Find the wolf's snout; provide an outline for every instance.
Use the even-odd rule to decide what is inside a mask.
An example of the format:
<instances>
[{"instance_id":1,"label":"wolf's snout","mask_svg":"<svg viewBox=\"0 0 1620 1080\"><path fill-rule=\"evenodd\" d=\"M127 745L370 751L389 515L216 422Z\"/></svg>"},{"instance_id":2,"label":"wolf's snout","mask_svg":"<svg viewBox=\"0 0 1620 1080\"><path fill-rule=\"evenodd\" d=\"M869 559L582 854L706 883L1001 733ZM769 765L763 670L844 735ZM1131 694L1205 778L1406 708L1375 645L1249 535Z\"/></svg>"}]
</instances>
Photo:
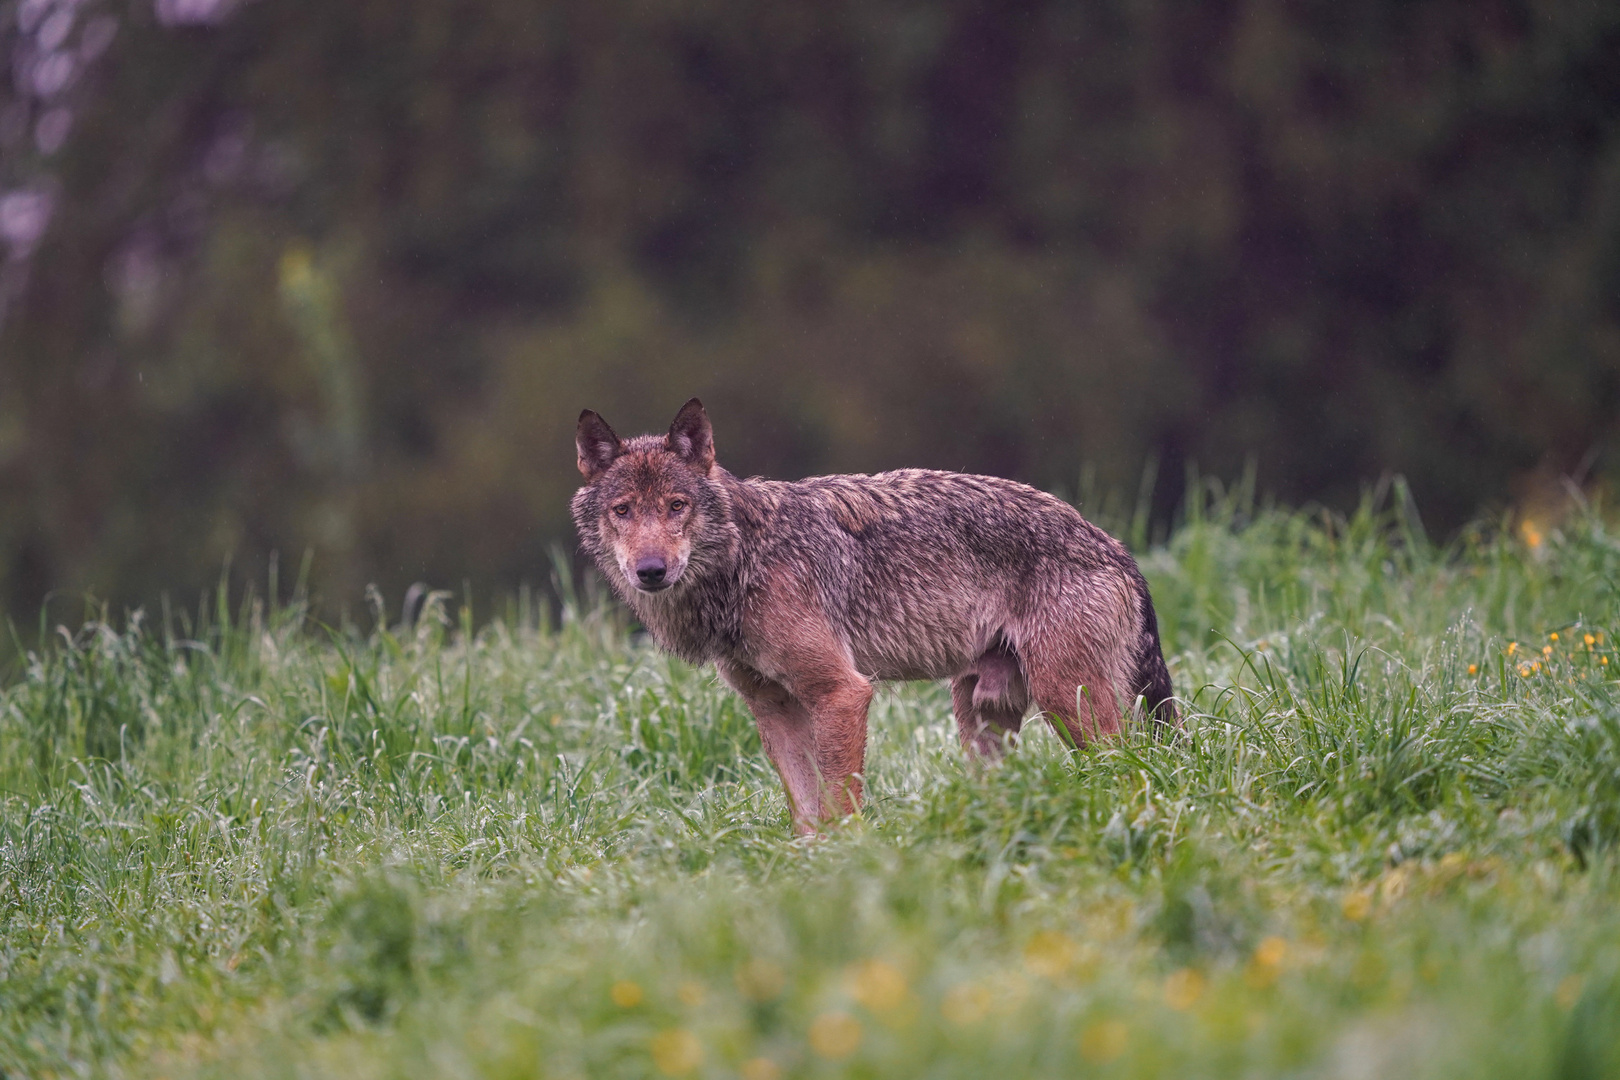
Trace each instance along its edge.
<instances>
[{"instance_id":1,"label":"wolf's snout","mask_svg":"<svg viewBox=\"0 0 1620 1080\"><path fill-rule=\"evenodd\" d=\"M640 558L636 564L635 571L641 587L646 588L659 588L665 584L667 569L666 561L657 555Z\"/></svg>"}]
</instances>

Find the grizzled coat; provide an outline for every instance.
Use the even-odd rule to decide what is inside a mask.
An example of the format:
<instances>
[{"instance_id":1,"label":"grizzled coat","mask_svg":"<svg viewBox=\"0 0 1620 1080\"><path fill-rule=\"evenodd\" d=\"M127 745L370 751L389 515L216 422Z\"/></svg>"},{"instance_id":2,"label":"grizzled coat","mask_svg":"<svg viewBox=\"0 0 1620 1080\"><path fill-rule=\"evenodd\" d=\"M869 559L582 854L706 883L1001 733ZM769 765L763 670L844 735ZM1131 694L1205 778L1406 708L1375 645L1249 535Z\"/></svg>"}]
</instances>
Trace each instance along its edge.
<instances>
[{"instance_id":1,"label":"grizzled coat","mask_svg":"<svg viewBox=\"0 0 1620 1080\"><path fill-rule=\"evenodd\" d=\"M578 466L586 481L571 506L583 548L661 646L695 663L712 662L756 716L765 749L782 777L800 829L858 807L872 680L950 678L960 738L969 752L993 757L1034 705L1075 744L1117 732L1136 699L1161 723L1177 718L1148 588L1123 545L1051 495L1007 479L922 470L778 481L737 478L716 464L711 425L696 398L681 410L668 434L620 440L595 412L582 413L577 432Z\"/></svg>"}]
</instances>

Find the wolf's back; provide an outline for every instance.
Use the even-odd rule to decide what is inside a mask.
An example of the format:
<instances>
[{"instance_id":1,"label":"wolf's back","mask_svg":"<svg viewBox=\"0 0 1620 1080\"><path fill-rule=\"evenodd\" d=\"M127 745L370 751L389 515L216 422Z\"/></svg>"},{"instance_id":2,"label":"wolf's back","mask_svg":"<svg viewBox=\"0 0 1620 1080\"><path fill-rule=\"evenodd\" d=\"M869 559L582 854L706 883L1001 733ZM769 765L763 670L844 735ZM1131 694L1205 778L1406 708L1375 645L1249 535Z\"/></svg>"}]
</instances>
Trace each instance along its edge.
<instances>
[{"instance_id":1,"label":"wolf's back","mask_svg":"<svg viewBox=\"0 0 1620 1080\"><path fill-rule=\"evenodd\" d=\"M884 554L925 561L939 570L958 559L967 561L950 569L994 574L999 580L1009 571L1029 571L1052 561L1087 570L1135 571L1134 561L1119 542L1087 521L1069 504L1027 485L1003 478L927 470L910 469L874 474L835 475L790 482L748 480L739 485L759 492L769 509L760 539L768 546L779 542L829 544L871 556Z\"/></svg>"}]
</instances>

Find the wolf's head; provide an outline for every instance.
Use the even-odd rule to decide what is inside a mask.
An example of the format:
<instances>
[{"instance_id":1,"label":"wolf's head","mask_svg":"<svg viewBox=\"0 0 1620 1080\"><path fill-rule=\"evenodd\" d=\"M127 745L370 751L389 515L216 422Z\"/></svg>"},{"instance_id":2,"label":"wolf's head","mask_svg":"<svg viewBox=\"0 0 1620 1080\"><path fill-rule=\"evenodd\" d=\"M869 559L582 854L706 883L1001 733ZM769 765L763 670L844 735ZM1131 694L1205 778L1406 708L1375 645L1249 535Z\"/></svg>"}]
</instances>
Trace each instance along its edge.
<instances>
[{"instance_id":1,"label":"wolf's head","mask_svg":"<svg viewBox=\"0 0 1620 1080\"><path fill-rule=\"evenodd\" d=\"M712 429L701 402L694 397L679 412L666 436L646 435L622 441L598 414L588 409L580 414L576 432L577 465L587 484L573 497L572 511L582 544L628 597L631 589L643 594L660 593L680 585L729 533L729 507L721 486L711 479L716 470Z\"/></svg>"}]
</instances>

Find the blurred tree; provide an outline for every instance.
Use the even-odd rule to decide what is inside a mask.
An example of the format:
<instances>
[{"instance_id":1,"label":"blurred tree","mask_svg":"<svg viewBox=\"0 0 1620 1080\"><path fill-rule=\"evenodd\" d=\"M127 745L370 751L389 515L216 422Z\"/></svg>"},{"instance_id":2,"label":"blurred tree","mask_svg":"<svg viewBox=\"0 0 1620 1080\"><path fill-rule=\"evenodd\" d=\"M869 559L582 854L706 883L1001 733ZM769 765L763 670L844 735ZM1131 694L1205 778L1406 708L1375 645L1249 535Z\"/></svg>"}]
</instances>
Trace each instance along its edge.
<instances>
[{"instance_id":1,"label":"blurred tree","mask_svg":"<svg viewBox=\"0 0 1620 1080\"><path fill-rule=\"evenodd\" d=\"M573 417L588 404L626 431L658 427L693 392L709 402L729 467L778 475L915 465L988 471L1070 488L1086 466L1101 487L1133 490L1149 458L1160 461L1159 515L1175 504L1185 464L1228 475L1254 459L1264 486L1286 499L1345 504L1368 477L1406 472L1429 519L1443 529L1508 493L1514 475L1592 462L1613 475L1620 372L1620 8L1589 3L1043 2L637 2L166 0L150 7L99 0L9 0L0 23L13 77L0 93L0 320L0 578L10 610L27 614L53 586L135 601L209 582L229 556L242 569L314 549L318 591L348 601L370 580L395 597L413 579L494 589L544 577L547 544L566 535Z\"/></svg>"}]
</instances>

